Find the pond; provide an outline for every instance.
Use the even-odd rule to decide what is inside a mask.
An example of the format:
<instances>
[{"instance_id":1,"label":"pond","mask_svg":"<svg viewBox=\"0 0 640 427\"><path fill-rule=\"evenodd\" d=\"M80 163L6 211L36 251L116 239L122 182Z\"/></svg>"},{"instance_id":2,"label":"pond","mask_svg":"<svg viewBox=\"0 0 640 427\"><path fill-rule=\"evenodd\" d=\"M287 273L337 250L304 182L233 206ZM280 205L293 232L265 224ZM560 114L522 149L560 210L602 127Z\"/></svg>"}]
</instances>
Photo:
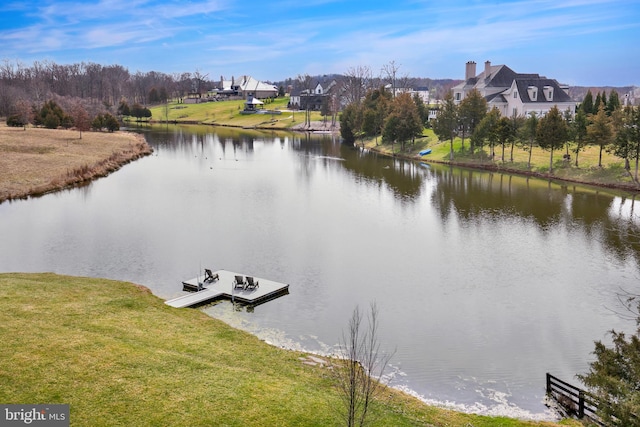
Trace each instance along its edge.
<instances>
[{"instance_id":1,"label":"pond","mask_svg":"<svg viewBox=\"0 0 640 427\"><path fill-rule=\"evenodd\" d=\"M380 339L384 352L393 353L389 373L391 383L433 403L446 403L458 410L531 418L552 418L543 403L546 371L576 384L575 374L586 372L595 340L608 340L608 330L633 331L635 323L624 316L618 299L622 292L640 293L640 207L634 197L604 190L487 172L392 159L341 144L330 136L261 132L192 126L147 129L144 133L156 152L91 185L31 199L0 204L0 271L50 272L108 278L143 284L164 300L183 294L180 282L196 276L203 268L225 269L290 284L289 294L250 309L222 301L202 308L206 313L279 346L322 353L334 353L356 305L365 312L373 301L380 311Z\"/></svg>"}]
</instances>

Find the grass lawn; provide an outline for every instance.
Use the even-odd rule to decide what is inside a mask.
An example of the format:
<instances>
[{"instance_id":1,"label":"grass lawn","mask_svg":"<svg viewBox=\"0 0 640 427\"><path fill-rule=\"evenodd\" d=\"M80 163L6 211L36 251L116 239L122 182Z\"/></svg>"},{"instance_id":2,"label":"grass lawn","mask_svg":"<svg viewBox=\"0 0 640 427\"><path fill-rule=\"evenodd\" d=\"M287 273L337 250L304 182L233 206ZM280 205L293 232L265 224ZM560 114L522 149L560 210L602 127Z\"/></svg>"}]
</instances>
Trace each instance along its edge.
<instances>
[{"instance_id":1,"label":"grass lawn","mask_svg":"<svg viewBox=\"0 0 640 427\"><path fill-rule=\"evenodd\" d=\"M39 274L0 273L0 403L70 403L71 426L318 426L342 425L335 410L341 402L326 367L303 364L304 354L273 347L246 333L235 329L195 309L172 309L144 288L132 284L107 280L62 276L49 273ZM393 390L386 390L383 398L373 402L373 426L512 426L557 425L462 414L427 406L415 399ZM578 422L566 420L563 424L579 426Z\"/></svg>"},{"instance_id":2,"label":"grass lawn","mask_svg":"<svg viewBox=\"0 0 640 427\"><path fill-rule=\"evenodd\" d=\"M529 152L521 147L515 146L513 153L513 163L510 159L510 146L505 147L504 162L502 160L502 146L495 146L495 158L492 162L489 157L490 153L489 147L485 146L481 152L476 151L473 157L469 150L469 138L465 139L463 150L461 138L456 138L453 145L454 157L453 162L465 165L482 167L487 166L492 166L509 172L542 174L553 178L571 180L583 183L612 186L618 185L628 189L640 189L634 182L632 175L625 170L623 160L605 151L602 154L602 167L598 167L599 155L599 147L590 146L579 153L579 167L575 167L575 154L570 146L571 161L567 162L563 160L564 149L554 151L553 173L549 173L550 152L542 149L535 145L531 153L531 168L528 168ZM416 139L415 143L407 143L403 152L400 145L380 144L380 139L365 140L361 143L366 147L390 154L402 155L414 158L420 158L418 152L426 148L432 148L432 153L421 158L426 161L450 162L450 141L440 142L431 129L426 129L423 133L423 137Z\"/></svg>"},{"instance_id":3,"label":"grass lawn","mask_svg":"<svg viewBox=\"0 0 640 427\"><path fill-rule=\"evenodd\" d=\"M209 102L196 104L179 104L175 102L171 102L165 105L160 105L150 108L152 115L152 120L164 122L168 119L170 122L197 123L215 125L242 127L261 127L279 129L286 129L304 123L305 111L287 112L288 98L277 98L272 102L265 102L263 109L281 111L283 114L251 114L245 115L240 113L244 108L245 100L240 100ZM318 111L311 112L312 121L321 121L322 117Z\"/></svg>"}]
</instances>

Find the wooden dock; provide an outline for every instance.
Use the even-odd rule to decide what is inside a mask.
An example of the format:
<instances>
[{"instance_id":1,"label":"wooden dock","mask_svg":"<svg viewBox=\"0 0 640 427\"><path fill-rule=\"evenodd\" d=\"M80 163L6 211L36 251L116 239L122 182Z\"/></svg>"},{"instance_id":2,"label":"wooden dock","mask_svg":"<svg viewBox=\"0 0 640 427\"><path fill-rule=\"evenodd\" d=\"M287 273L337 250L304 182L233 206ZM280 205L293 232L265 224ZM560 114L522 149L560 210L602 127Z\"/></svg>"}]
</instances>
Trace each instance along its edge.
<instances>
[{"instance_id":1,"label":"wooden dock","mask_svg":"<svg viewBox=\"0 0 640 427\"><path fill-rule=\"evenodd\" d=\"M165 301L165 304L178 308L191 307L205 304L216 299L223 298L227 298L240 303L251 305L258 305L267 301L288 293L288 289L289 285L254 276L254 280L258 282L258 286L250 289L235 288L234 283L235 275L246 277L244 274L223 270L213 272L214 277L218 274L218 279L212 282L204 282L204 275L182 282L184 289L203 289L169 300Z\"/></svg>"}]
</instances>

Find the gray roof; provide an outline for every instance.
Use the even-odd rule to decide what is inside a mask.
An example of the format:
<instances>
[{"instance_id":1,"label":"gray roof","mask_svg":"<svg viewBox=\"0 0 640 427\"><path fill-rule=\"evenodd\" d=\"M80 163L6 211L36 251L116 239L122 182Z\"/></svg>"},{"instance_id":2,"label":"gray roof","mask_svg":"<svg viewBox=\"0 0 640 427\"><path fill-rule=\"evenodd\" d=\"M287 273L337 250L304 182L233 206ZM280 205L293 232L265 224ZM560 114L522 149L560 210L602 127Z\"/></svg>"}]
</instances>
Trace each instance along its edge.
<instances>
[{"instance_id":1,"label":"gray roof","mask_svg":"<svg viewBox=\"0 0 640 427\"><path fill-rule=\"evenodd\" d=\"M547 103L570 102L571 100L570 96L563 90L555 79L541 78L537 78L533 79L529 78L517 78L516 83L519 94L523 102L528 103L536 102L537 103ZM545 86L549 86L553 88L553 100L548 102L542 93ZM535 101L530 99L528 89L531 85L538 88L538 95Z\"/></svg>"}]
</instances>

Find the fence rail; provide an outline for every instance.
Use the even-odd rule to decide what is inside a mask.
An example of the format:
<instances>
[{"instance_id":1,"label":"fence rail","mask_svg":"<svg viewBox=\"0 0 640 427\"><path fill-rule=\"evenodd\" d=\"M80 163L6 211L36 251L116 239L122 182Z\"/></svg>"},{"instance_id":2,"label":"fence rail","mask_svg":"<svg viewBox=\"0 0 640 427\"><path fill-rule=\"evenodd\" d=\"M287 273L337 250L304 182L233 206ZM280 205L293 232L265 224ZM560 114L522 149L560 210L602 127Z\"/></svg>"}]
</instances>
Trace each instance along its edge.
<instances>
[{"instance_id":1,"label":"fence rail","mask_svg":"<svg viewBox=\"0 0 640 427\"><path fill-rule=\"evenodd\" d=\"M599 402L597 398L588 392L572 385L548 373L546 375L546 391L548 396L556 401L568 415L575 416L580 419L586 417L599 425L604 426L597 414L598 406Z\"/></svg>"}]
</instances>

